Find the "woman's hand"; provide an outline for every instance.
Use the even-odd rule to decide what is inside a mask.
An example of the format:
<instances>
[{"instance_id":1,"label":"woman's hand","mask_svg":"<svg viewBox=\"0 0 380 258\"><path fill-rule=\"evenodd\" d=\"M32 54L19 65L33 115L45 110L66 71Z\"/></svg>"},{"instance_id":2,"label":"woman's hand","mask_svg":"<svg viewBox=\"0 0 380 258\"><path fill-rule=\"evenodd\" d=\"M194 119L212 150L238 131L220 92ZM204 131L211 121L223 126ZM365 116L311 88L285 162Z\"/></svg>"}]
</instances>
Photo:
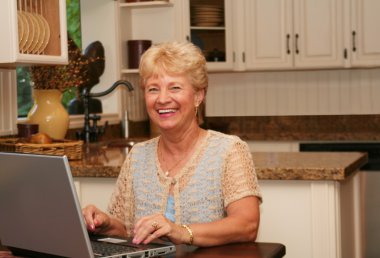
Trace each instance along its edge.
<instances>
[{"instance_id":1,"label":"woman's hand","mask_svg":"<svg viewBox=\"0 0 380 258\"><path fill-rule=\"evenodd\" d=\"M82 213L86 223L88 231L92 233L103 233L109 228L110 224L110 220L111 220L109 216L93 205L89 205L82 209Z\"/></svg>"},{"instance_id":2,"label":"woman's hand","mask_svg":"<svg viewBox=\"0 0 380 258\"><path fill-rule=\"evenodd\" d=\"M147 244L154 240L158 238L166 237L175 244L179 244L186 243L186 239L185 239L187 231L179 225L177 225L166 218L161 214L153 214L155 215L146 216L140 219L135 225L134 230L134 234L133 243L136 244L141 244L139 243Z\"/></svg>"}]
</instances>

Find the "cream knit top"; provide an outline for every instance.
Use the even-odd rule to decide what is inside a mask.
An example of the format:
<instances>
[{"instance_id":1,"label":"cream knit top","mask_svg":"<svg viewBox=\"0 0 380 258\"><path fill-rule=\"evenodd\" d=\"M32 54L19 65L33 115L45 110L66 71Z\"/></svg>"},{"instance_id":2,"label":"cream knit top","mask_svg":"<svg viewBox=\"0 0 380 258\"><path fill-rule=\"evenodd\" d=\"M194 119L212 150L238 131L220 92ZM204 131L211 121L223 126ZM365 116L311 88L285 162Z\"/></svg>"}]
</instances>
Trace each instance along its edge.
<instances>
[{"instance_id":1,"label":"cream knit top","mask_svg":"<svg viewBox=\"0 0 380 258\"><path fill-rule=\"evenodd\" d=\"M135 222L141 217L157 213L165 214L171 184L174 198L175 216L175 223L180 224L205 223L220 219L225 216L225 209L230 203L247 196L257 196L261 199L261 194L256 175L252 158L247 144L237 137L220 133L208 129L207 135L197 147L189 161L173 178L166 177L160 166L157 149L159 137L140 143L136 144L129 153L123 165L116 184L116 188L111 198L109 206L109 213L124 222L127 228L128 234L131 234Z\"/></svg>"}]
</instances>

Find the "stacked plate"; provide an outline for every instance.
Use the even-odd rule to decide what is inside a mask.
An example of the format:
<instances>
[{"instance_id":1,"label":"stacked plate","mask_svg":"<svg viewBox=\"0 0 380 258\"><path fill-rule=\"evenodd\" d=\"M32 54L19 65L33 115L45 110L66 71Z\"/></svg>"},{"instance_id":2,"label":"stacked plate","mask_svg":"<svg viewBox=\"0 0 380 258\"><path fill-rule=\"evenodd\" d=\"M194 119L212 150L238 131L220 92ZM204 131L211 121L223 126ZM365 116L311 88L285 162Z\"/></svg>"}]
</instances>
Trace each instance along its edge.
<instances>
[{"instance_id":1,"label":"stacked plate","mask_svg":"<svg viewBox=\"0 0 380 258\"><path fill-rule=\"evenodd\" d=\"M50 30L49 25L46 19L41 15L37 13L24 11L18 11L17 15L18 25L19 49L20 53L31 54L42 54L48 44L50 37Z\"/></svg>"},{"instance_id":2,"label":"stacked plate","mask_svg":"<svg viewBox=\"0 0 380 258\"><path fill-rule=\"evenodd\" d=\"M191 25L194 26L218 26L223 25L224 17L223 7L217 5L203 4L196 4L198 5L193 5L191 9Z\"/></svg>"}]
</instances>

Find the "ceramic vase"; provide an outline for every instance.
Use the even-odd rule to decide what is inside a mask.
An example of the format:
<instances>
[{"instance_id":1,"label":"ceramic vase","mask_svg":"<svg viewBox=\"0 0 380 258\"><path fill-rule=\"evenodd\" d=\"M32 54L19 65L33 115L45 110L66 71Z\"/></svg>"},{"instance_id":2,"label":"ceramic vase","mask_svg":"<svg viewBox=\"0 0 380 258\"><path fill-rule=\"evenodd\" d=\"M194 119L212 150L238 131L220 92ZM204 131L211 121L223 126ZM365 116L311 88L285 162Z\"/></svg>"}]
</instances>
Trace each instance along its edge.
<instances>
[{"instance_id":1,"label":"ceramic vase","mask_svg":"<svg viewBox=\"0 0 380 258\"><path fill-rule=\"evenodd\" d=\"M39 124L39 131L47 134L54 139L64 139L69 125L69 117L68 113L64 107L61 102L62 94L59 90L54 89L42 90L38 90L34 89L33 92L34 103L31 109L28 114L28 119L30 123Z\"/></svg>"}]
</instances>

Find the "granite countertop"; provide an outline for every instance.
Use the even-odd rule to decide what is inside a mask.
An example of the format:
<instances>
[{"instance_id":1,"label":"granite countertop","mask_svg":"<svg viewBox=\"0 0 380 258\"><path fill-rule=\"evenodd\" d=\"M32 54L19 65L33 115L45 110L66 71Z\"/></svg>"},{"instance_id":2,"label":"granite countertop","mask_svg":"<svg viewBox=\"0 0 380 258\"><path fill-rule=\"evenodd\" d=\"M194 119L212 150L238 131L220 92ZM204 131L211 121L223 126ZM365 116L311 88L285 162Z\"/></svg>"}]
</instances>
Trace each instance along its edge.
<instances>
[{"instance_id":1,"label":"granite countertop","mask_svg":"<svg viewBox=\"0 0 380 258\"><path fill-rule=\"evenodd\" d=\"M259 180L344 180L369 161L366 153L352 152L253 152L252 154ZM117 177L127 153L127 149L119 145L90 144L85 146L82 160L76 160L70 161L71 170L74 177Z\"/></svg>"}]
</instances>

